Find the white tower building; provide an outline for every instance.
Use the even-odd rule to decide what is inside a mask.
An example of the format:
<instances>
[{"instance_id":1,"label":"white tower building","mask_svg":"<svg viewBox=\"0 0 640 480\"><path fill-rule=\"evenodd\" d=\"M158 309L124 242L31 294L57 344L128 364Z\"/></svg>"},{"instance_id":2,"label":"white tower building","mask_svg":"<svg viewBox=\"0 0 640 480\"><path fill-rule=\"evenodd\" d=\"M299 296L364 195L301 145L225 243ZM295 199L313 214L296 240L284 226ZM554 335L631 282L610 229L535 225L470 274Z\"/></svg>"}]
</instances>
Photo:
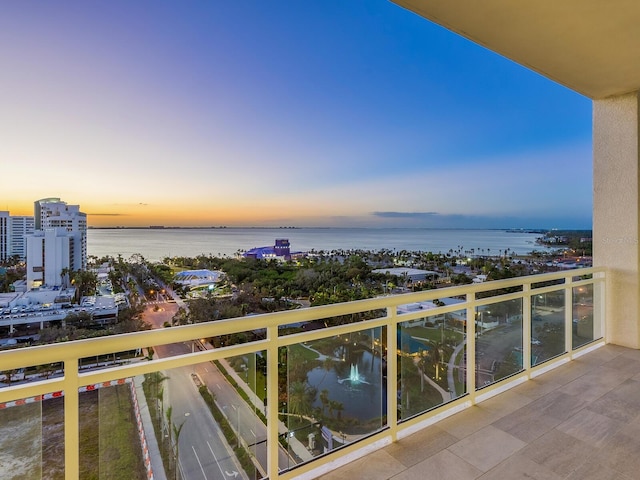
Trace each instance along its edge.
<instances>
[{"instance_id":1,"label":"white tower building","mask_svg":"<svg viewBox=\"0 0 640 480\"><path fill-rule=\"evenodd\" d=\"M58 198L49 198L36 201L34 207L35 231L44 230L52 228L56 229L61 228L72 234L73 240L70 246L70 269L75 270L86 269L87 249L86 241L87 233L87 223L86 214L80 211L79 205L69 205Z\"/></svg>"},{"instance_id":2,"label":"white tower building","mask_svg":"<svg viewBox=\"0 0 640 480\"><path fill-rule=\"evenodd\" d=\"M63 269L75 270L71 261L72 257L72 248L74 241L74 234L63 228L50 228L43 230L38 230L27 237L27 286L29 290L45 285L50 287L62 285L67 278L62 276Z\"/></svg>"}]
</instances>

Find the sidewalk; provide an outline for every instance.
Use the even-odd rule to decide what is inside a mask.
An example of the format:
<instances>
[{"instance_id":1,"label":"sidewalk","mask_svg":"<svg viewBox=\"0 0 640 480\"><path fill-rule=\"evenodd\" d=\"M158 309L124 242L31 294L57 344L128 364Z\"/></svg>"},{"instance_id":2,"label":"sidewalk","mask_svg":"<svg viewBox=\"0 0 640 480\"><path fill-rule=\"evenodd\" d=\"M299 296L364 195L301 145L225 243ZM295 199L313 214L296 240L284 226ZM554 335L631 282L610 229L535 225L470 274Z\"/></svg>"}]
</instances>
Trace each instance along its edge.
<instances>
[{"instance_id":1,"label":"sidewalk","mask_svg":"<svg viewBox=\"0 0 640 480\"><path fill-rule=\"evenodd\" d=\"M145 436L153 474L153 480L167 480L165 471L151 418L142 385L144 378L143 374L134 378L135 389Z\"/></svg>"},{"instance_id":2,"label":"sidewalk","mask_svg":"<svg viewBox=\"0 0 640 480\"><path fill-rule=\"evenodd\" d=\"M261 399L252 391L246 383L228 363L226 359L221 359L220 362L223 367L230 376L234 379L237 384L247 395L255 407L264 414L266 414L266 410ZM303 444L296 437L291 437L287 439L290 447L297 456L304 461L310 460L314 457ZM285 434L289 431L287 427L280 419L278 422L278 430L280 434ZM204 348L210 349L212 347L207 343Z\"/></svg>"}]
</instances>

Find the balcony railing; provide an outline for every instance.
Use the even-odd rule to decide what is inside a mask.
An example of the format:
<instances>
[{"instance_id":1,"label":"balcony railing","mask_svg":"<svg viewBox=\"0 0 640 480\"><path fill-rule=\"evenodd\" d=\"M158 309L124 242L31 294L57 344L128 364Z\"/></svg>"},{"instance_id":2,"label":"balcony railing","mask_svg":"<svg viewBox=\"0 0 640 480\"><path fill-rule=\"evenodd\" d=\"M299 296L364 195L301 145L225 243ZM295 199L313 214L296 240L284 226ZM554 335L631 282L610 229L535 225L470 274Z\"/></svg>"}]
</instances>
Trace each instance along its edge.
<instances>
[{"instance_id":1,"label":"balcony railing","mask_svg":"<svg viewBox=\"0 0 640 480\"><path fill-rule=\"evenodd\" d=\"M590 268L350 302L135 333L0 352L0 367L5 377L5 387L0 389L0 438L5 438L0 453L17 477L74 479L83 477L116 478L124 454L115 447L129 444L141 478L228 478L312 478L514 386L604 343L604 269ZM135 435L119 439L118 416L125 416L124 425L134 426Z\"/></svg>"}]
</instances>

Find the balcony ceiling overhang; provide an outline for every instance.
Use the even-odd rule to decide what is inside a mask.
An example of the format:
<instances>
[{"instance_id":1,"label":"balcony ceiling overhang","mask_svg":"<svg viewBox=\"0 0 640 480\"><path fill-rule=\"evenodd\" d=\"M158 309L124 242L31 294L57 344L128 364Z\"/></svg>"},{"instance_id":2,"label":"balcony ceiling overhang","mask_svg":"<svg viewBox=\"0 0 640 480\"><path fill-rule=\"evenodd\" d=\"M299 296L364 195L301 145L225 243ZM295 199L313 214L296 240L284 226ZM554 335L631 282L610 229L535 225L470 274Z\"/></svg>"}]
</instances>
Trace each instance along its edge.
<instances>
[{"instance_id":1,"label":"balcony ceiling overhang","mask_svg":"<svg viewBox=\"0 0 640 480\"><path fill-rule=\"evenodd\" d=\"M640 0L536 0L527 2L515 0L391 0L396 3L462 36L590 98L599 99L640 90Z\"/></svg>"}]
</instances>

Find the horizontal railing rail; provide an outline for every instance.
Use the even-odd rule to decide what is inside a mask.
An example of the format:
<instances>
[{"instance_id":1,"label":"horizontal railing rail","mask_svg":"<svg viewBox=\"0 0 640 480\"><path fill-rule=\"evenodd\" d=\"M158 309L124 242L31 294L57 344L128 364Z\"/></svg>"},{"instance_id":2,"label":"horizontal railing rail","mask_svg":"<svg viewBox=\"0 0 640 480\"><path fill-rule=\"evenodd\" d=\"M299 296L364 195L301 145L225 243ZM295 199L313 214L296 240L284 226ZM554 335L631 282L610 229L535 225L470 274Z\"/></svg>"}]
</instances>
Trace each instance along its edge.
<instances>
[{"instance_id":1,"label":"horizontal railing rail","mask_svg":"<svg viewBox=\"0 0 640 480\"><path fill-rule=\"evenodd\" d=\"M519 382L534 375L535 371L549 368L548 364L532 366L531 355L532 306L536 299L552 292L564 291L565 350L552 360L556 362L567 361L580 350L571 346L573 288L593 287L593 318L598 334L594 341L604 342L604 296L605 270L601 268L586 268L475 284L458 286L287 311L68 342L9 350L0 352L0 372L62 362L64 375L60 377L10 385L0 389L0 404L59 391L65 392L65 475L68 480L79 476L78 387L165 370L266 351L267 361L266 413L267 417L268 473L269 478L289 478L320 472L329 468L336 455L355 455L358 449L374 448L382 442L394 441L403 432L410 432L443 413L468 406L495 392L502 391L504 382ZM414 320L463 311L466 319L466 372L475 372L476 324L477 310L500 302L522 301L522 371L481 391L475 384L475 375L466 374L466 393L438 409L410 419L399 419L395 382L387 382L386 427L364 440L341 448L342 452L316 458L290 471L279 471L277 454L278 442L278 381L278 352L280 348L379 327L386 327L387 375L392 379L398 376L397 341L396 332L400 325ZM264 331L264 338L224 347L93 370L80 372L78 366L81 359L131 350L254 331ZM374 318L313 330L288 333L280 329L284 326L376 311L380 314ZM458 298L459 303L399 313L397 307L444 298ZM593 348L593 342L580 348Z\"/></svg>"}]
</instances>

